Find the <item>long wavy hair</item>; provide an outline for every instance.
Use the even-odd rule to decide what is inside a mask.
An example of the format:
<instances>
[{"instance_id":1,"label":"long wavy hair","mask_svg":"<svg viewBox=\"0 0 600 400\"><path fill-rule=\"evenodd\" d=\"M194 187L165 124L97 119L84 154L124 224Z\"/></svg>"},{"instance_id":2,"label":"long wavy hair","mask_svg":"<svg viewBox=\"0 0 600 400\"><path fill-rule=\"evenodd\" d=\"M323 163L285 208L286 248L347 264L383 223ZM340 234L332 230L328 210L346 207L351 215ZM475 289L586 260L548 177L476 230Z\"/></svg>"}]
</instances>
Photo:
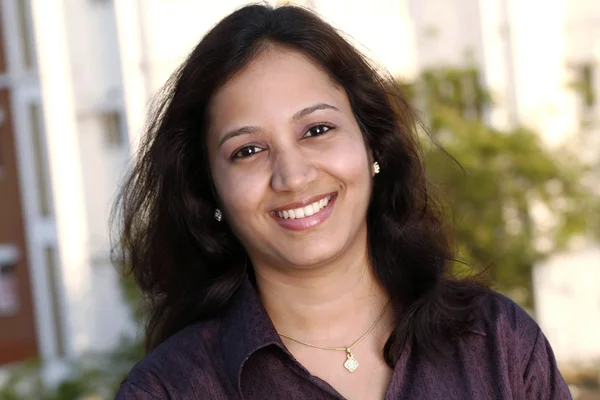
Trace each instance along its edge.
<instances>
[{"instance_id":1,"label":"long wavy hair","mask_svg":"<svg viewBox=\"0 0 600 400\"><path fill-rule=\"evenodd\" d=\"M389 293L398 312L397 324L384 348L384 356L389 366L394 366L404 345L411 343L429 352L444 353L454 339L460 336L473 321L479 295L483 290L477 281L453 278L450 272L453 259L453 246L445 230L439 206L430 193L418 137L418 125L414 110L404 96L395 89L391 79L382 74L332 27L310 11L292 6L273 8L266 5L250 5L233 12L210 30L171 77L155 101L135 163L116 201L112 217L119 233L115 249L137 282L147 303L146 350L151 351L170 336L190 324L220 315L246 277L246 252L226 223L218 223L213 217L217 201L209 170L205 136L209 125L207 109L215 92L269 46L276 45L299 51L320 66L345 91L367 144L382 170L374 181L372 197L367 214L369 252L376 276Z\"/></svg>"}]
</instances>

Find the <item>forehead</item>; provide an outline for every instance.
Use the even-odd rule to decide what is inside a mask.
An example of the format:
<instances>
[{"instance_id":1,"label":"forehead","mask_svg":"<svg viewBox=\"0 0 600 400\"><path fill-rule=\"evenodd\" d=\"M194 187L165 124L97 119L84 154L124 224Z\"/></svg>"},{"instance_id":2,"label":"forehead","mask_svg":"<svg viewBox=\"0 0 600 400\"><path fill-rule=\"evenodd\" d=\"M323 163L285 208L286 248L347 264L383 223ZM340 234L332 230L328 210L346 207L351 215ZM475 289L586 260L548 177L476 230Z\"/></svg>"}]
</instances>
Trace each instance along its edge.
<instances>
[{"instance_id":1,"label":"forehead","mask_svg":"<svg viewBox=\"0 0 600 400\"><path fill-rule=\"evenodd\" d=\"M288 117L298 111L298 107L305 107L317 102L329 101L343 103L345 99L345 92L337 86L323 69L310 59L298 51L274 46L270 46L215 93L211 102L209 109L211 125L220 126L234 118L258 117L276 111L280 114L288 114Z\"/></svg>"}]
</instances>

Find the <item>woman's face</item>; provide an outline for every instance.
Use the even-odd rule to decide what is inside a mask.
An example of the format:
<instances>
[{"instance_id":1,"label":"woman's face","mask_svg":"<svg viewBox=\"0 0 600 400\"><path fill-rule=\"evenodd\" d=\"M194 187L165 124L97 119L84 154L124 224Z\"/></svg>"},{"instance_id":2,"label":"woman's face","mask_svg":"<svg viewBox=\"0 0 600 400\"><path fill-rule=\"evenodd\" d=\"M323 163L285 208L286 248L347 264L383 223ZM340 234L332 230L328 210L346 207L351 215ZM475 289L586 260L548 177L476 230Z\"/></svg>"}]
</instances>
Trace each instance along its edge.
<instances>
[{"instance_id":1,"label":"woman's face","mask_svg":"<svg viewBox=\"0 0 600 400\"><path fill-rule=\"evenodd\" d=\"M366 248L366 214L371 191L372 169L369 154L344 90L335 86L326 74L301 53L271 46L217 92L211 102L208 141L211 170L224 218L246 249L254 263L278 267L322 265L357 247Z\"/></svg>"}]
</instances>

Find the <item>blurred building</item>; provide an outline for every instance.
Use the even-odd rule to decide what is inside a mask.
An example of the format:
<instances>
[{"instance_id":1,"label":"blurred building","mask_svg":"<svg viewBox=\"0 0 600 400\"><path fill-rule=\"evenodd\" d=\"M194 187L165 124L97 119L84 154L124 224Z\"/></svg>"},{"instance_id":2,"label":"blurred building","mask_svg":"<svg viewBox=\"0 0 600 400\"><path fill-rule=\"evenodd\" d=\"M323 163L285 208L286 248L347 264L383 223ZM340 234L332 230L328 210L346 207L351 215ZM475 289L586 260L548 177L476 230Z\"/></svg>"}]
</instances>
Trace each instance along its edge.
<instances>
[{"instance_id":1,"label":"blurred building","mask_svg":"<svg viewBox=\"0 0 600 400\"><path fill-rule=\"evenodd\" d=\"M109 261L108 219L111 203L130 156L135 152L149 101L207 30L244 1L152 0L0 0L0 309L0 364L38 355L59 366L64 359L92 350L105 350L115 345L122 331L133 331L128 311L120 296L117 273ZM585 131L585 153L594 158L600 151L600 133L586 122L598 115L600 44L600 4L595 0L528 0L306 0L294 2L313 9L350 36L350 40L394 75L411 79L419 70L436 65L478 65L484 86L489 87L498 103L486 116L492 124L508 127L522 122L540 132L551 146L582 142ZM600 360L600 326L600 299L583 277L598 277L600 256L592 250L564 255L537 270L538 319L562 361ZM569 290L557 290L548 282L559 279ZM587 89L575 91L567 84L574 80ZM569 327L561 322L570 312Z\"/></svg>"},{"instance_id":2,"label":"blurred building","mask_svg":"<svg viewBox=\"0 0 600 400\"><path fill-rule=\"evenodd\" d=\"M0 31L0 328L0 364L37 356L38 352L31 281L26 233L26 216L21 194L21 180L17 147L17 134L15 114L31 112L35 106L31 100L28 104L20 100L27 94L28 85L24 80L18 81L9 78L7 55L10 45ZM32 66L22 59L22 71ZM36 140L40 140L39 135Z\"/></svg>"},{"instance_id":3,"label":"blurred building","mask_svg":"<svg viewBox=\"0 0 600 400\"><path fill-rule=\"evenodd\" d=\"M88 351L113 349L124 330L133 331L129 313L122 300L116 271L109 261L108 216L114 193L128 157L128 142L114 10L111 1L91 1L0 0L0 123L0 299L0 365L36 356L48 359L48 374L53 375L60 371L63 361Z\"/></svg>"}]
</instances>

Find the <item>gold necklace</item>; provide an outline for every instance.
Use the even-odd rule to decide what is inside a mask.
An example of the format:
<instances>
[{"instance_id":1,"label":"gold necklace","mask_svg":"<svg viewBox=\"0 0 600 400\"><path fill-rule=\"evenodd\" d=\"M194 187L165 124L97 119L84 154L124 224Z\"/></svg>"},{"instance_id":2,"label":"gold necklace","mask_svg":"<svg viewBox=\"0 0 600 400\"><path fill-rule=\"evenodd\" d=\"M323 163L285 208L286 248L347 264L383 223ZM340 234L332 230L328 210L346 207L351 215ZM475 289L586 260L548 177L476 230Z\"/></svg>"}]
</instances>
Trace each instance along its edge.
<instances>
[{"instance_id":1,"label":"gold necklace","mask_svg":"<svg viewBox=\"0 0 600 400\"><path fill-rule=\"evenodd\" d=\"M382 318L390 302L389 300L384 307L381 313L377 319L366 332L353 343L347 347L326 347L318 346L301 341L293 338L284 334L278 332L279 335L293 341L306 346L323 350L344 351L346 352L347 359L345 361L343 365L349 372L353 372L359 367L359 363L354 357L351 349L354 347L371 332Z\"/></svg>"}]
</instances>

